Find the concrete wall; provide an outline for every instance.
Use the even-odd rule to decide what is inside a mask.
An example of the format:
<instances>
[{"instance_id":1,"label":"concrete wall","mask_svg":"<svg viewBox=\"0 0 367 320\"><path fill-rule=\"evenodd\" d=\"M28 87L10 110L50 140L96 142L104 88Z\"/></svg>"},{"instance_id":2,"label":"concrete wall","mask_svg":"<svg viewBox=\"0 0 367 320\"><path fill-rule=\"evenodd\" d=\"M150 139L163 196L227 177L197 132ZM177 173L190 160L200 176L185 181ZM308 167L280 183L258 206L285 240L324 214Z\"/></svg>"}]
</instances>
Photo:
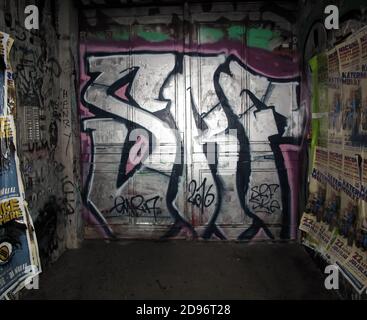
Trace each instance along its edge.
<instances>
[{"instance_id":1,"label":"concrete wall","mask_svg":"<svg viewBox=\"0 0 367 320\"><path fill-rule=\"evenodd\" d=\"M78 191L79 163L79 143L76 101L77 55L76 48L77 12L72 9L71 1L33 1L39 9L39 18L40 29L30 31L24 28L24 9L28 1L20 0L16 1L2 1L0 5L0 29L7 33L15 40L11 54L11 61L14 71L17 101L16 119L18 142L18 153L21 163L26 192L26 197L35 226L40 249L41 259L43 263L58 257L65 248L73 248L77 246L80 226L78 210L79 195Z\"/></svg>"},{"instance_id":2,"label":"concrete wall","mask_svg":"<svg viewBox=\"0 0 367 320\"><path fill-rule=\"evenodd\" d=\"M80 113L82 117L82 152L84 216L88 223L86 237L193 237L247 240L277 238L296 238L299 188L300 184L299 155L304 144L306 111L299 98L299 64L294 26L296 15L293 7L288 4L253 4L214 3L210 5L191 4L187 5L114 9L85 9L81 11L80 76Z\"/></svg>"}]
</instances>

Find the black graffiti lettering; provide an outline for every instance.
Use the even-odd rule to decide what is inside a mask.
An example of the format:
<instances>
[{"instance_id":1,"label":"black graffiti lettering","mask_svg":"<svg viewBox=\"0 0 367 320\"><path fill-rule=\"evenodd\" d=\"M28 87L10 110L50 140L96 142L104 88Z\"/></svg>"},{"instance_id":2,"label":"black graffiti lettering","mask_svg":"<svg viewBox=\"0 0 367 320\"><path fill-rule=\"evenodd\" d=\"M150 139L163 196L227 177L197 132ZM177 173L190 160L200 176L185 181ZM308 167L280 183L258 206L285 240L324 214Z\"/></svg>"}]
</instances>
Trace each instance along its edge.
<instances>
[{"instance_id":1,"label":"black graffiti lettering","mask_svg":"<svg viewBox=\"0 0 367 320\"><path fill-rule=\"evenodd\" d=\"M28 152L30 152L31 153L40 151L45 150L49 151L50 150L49 143L47 140L41 140L43 141L32 142L28 142Z\"/></svg>"},{"instance_id":2,"label":"black graffiti lettering","mask_svg":"<svg viewBox=\"0 0 367 320\"><path fill-rule=\"evenodd\" d=\"M159 196L155 196L151 198L145 199L144 195L136 195L129 198L121 196L116 197L114 203L114 207L109 210L109 214L115 211L120 215L124 215L132 217L149 217L153 216L155 219L161 212L161 208L157 207L157 203L160 197Z\"/></svg>"},{"instance_id":3,"label":"black graffiti lettering","mask_svg":"<svg viewBox=\"0 0 367 320\"><path fill-rule=\"evenodd\" d=\"M273 213L280 208L280 204L279 204L278 200L274 199L276 192L279 188L279 184L262 184L251 188L251 193L249 202L252 203L252 209L256 211L264 211L269 214Z\"/></svg>"},{"instance_id":4,"label":"black graffiti lettering","mask_svg":"<svg viewBox=\"0 0 367 320\"><path fill-rule=\"evenodd\" d=\"M197 207L203 211L203 209L208 207L213 203L215 199L215 195L209 191L212 189L213 185L209 185L207 189L207 178L204 178L203 182L198 186L196 180L192 180L189 185L187 190L191 193L187 200L190 203Z\"/></svg>"},{"instance_id":5,"label":"black graffiti lettering","mask_svg":"<svg viewBox=\"0 0 367 320\"><path fill-rule=\"evenodd\" d=\"M44 70L51 73L51 75L57 77L55 78L59 78L61 74L62 70L60 65L56 58L52 57L51 57L46 60L44 56L39 56L39 57L37 61L37 65L38 69L43 71Z\"/></svg>"},{"instance_id":6,"label":"black graffiti lettering","mask_svg":"<svg viewBox=\"0 0 367 320\"><path fill-rule=\"evenodd\" d=\"M51 148L54 149L57 147L58 141L58 127L56 122L55 120L51 122L49 126L49 131L50 137L49 139Z\"/></svg>"},{"instance_id":7,"label":"black graffiti lettering","mask_svg":"<svg viewBox=\"0 0 367 320\"><path fill-rule=\"evenodd\" d=\"M61 180L62 182L63 201L63 203L64 201L66 214L69 215L73 214L75 211L72 202L74 205L75 201L75 196L74 191L75 187L73 183L69 180L68 176L66 176Z\"/></svg>"}]
</instances>

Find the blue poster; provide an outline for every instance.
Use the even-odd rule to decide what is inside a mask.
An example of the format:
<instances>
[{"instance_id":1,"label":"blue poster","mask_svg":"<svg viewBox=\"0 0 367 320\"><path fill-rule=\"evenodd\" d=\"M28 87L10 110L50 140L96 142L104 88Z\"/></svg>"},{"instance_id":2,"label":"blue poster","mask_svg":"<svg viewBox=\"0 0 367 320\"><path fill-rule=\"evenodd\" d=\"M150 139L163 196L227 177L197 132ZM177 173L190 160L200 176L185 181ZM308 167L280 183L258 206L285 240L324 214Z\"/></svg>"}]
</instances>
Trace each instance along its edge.
<instances>
[{"instance_id":1,"label":"blue poster","mask_svg":"<svg viewBox=\"0 0 367 320\"><path fill-rule=\"evenodd\" d=\"M25 206L23 196L24 193L16 151L15 130L14 120L7 103L6 96L10 96L5 78L7 64L6 49L13 41L5 34L0 32L0 38L3 50L0 50L0 300L9 298L25 286L27 281L35 276L40 272L38 251L36 239L30 216ZM4 46L4 39L8 40Z\"/></svg>"},{"instance_id":2,"label":"blue poster","mask_svg":"<svg viewBox=\"0 0 367 320\"><path fill-rule=\"evenodd\" d=\"M31 264L30 251L28 246L28 242L24 228L21 224L18 225L14 222L4 228L0 228L0 232L2 240L0 240L0 292L4 293L17 286L22 281L29 276L30 268Z\"/></svg>"}]
</instances>

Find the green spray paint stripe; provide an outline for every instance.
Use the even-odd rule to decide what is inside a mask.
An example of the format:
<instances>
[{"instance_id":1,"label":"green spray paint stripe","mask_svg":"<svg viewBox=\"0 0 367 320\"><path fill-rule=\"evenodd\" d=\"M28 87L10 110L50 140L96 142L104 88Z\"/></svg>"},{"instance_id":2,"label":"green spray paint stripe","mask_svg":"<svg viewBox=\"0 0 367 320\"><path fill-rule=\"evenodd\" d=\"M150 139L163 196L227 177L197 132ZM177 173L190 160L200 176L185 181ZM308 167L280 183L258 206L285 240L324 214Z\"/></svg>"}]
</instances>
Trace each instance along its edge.
<instances>
[{"instance_id":1,"label":"green spray paint stripe","mask_svg":"<svg viewBox=\"0 0 367 320\"><path fill-rule=\"evenodd\" d=\"M129 32L125 31L118 31L114 30L112 31L106 30L108 31L102 31L88 32L87 34L87 38L93 40L106 40L110 39L110 37L114 40L128 40L129 38Z\"/></svg>"},{"instance_id":2,"label":"green spray paint stripe","mask_svg":"<svg viewBox=\"0 0 367 320\"><path fill-rule=\"evenodd\" d=\"M241 25L233 25L227 28L227 35L228 39L233 40L242 41L245 36L247 40L247 47L254 47L269 50L271 41L280 37L280 32L267 29L257 28L250 28L246 30L246 27ZM200 27L200 43L211 42L216 42L222 40L225 36L224 32L220 28L204 27Z\"/></svg>"},{"instance_id":3,"label":"green spray paint stripe","mask_svg":"<svg viewBox=\"0 0 367 320\"><path fill-rule=\"evenodd\" d=\"M217 28L202 26L201 26L199 30L199 35L200 43L215 42L216 42L220 40L223 38L225 34L224 33L221 29Z\"/></svg>"},{"instance_id":4,"label":"green spray paint stripe","mask_svg":"<svg viewBox=\"0 0 367 320\"><path fill-rule=\"evenodd\" d=\"M115 40L128 40L129 38L129 32L125 31L114 31L112 34L112 39Z\"/></svg>"},{"instance_id":5,"label":"green spray paint stripe","mask_svg":"<svg viewBox=\"0 0 367 320\"><path fill-rule=\"evenodd\" d=\"M137 32L137 35L145 40L153 42L161 42L170 39L170 36L162 32L154 31L149 30L149 31L144 30L141 28L139 28Z\"/></svg>"},{"instance_id":6,"label":"green spray paint stripe","mask_svg":"<svg viewBox=\"0 0 367 320\"><path fill-rule=\"evenodd\" d=\"M243 26L239 25L234 25L228 28L227 27L228 38L232 40L242 40L245 34L246 30L247 29Z\"/></svg>"},{"instance_id":7,"label":"green spray paint stripe","mask_svg":"<svg viewBox=\"0 0 367 320\"><path fill-rule=\"evenodd\" d=\"M250 47L262 48L268 50L272 49L269 47L271 41L275 39L279 38L280 34L278 31L273 31L268 29L254 28L250 28L247 33L247 45Z\"/></svg>"},{"instance_id":8,"label":"green spray paint stripe","mask_svg":"<svg viewBox=\"0 0 367 320\"><path fill-rule=\"evenodd\" d=\"M247 47L254 47L269 50L269 45L272 40L279 37L279 32L267 29L255 28L251 28L246 31L246 26L234 25L227 28L227 37L231 40L242 41L245 35L247 40ZM210 43L217 42L224 39L226 35L222 29L210 27L201 26L199 35L200 37L200 43ZM170 36L162 32L149 30L144 30L140 26L137 31L138 36L148 41L155 42L162 42L170 39ZM129 40L129 31L112 31L112 38L115 40ZM95 32L92 37L99 39L106 39L106 34L103 32Z\"/></svg>"}]
</instances>

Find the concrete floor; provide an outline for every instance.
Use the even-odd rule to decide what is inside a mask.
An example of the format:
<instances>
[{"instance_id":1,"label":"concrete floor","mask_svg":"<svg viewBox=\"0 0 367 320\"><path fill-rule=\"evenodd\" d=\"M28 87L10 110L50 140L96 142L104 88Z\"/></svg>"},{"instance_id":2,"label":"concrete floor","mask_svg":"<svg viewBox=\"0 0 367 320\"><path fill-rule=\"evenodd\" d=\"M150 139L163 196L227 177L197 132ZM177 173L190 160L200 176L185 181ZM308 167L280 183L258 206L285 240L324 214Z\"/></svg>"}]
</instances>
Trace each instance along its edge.
<instances>
[{"instance_id":1,"label":"concrete floor","mask_svg":"<svg viewBox=\"0 0 367 320\"><path fill-rule=\"evenodd\" d=\"M228 242L202 242L180 241L158 242L150 241L124 241L107 243L103 241L85 241L81 249L68 251L54 264L40 276L40 290L25 291L23 299L225 299L336 299L335 295L323 287L324 279L323 275L300 245L283 243L261 243L251 244Z\"/></svg>"}]
</instances>

